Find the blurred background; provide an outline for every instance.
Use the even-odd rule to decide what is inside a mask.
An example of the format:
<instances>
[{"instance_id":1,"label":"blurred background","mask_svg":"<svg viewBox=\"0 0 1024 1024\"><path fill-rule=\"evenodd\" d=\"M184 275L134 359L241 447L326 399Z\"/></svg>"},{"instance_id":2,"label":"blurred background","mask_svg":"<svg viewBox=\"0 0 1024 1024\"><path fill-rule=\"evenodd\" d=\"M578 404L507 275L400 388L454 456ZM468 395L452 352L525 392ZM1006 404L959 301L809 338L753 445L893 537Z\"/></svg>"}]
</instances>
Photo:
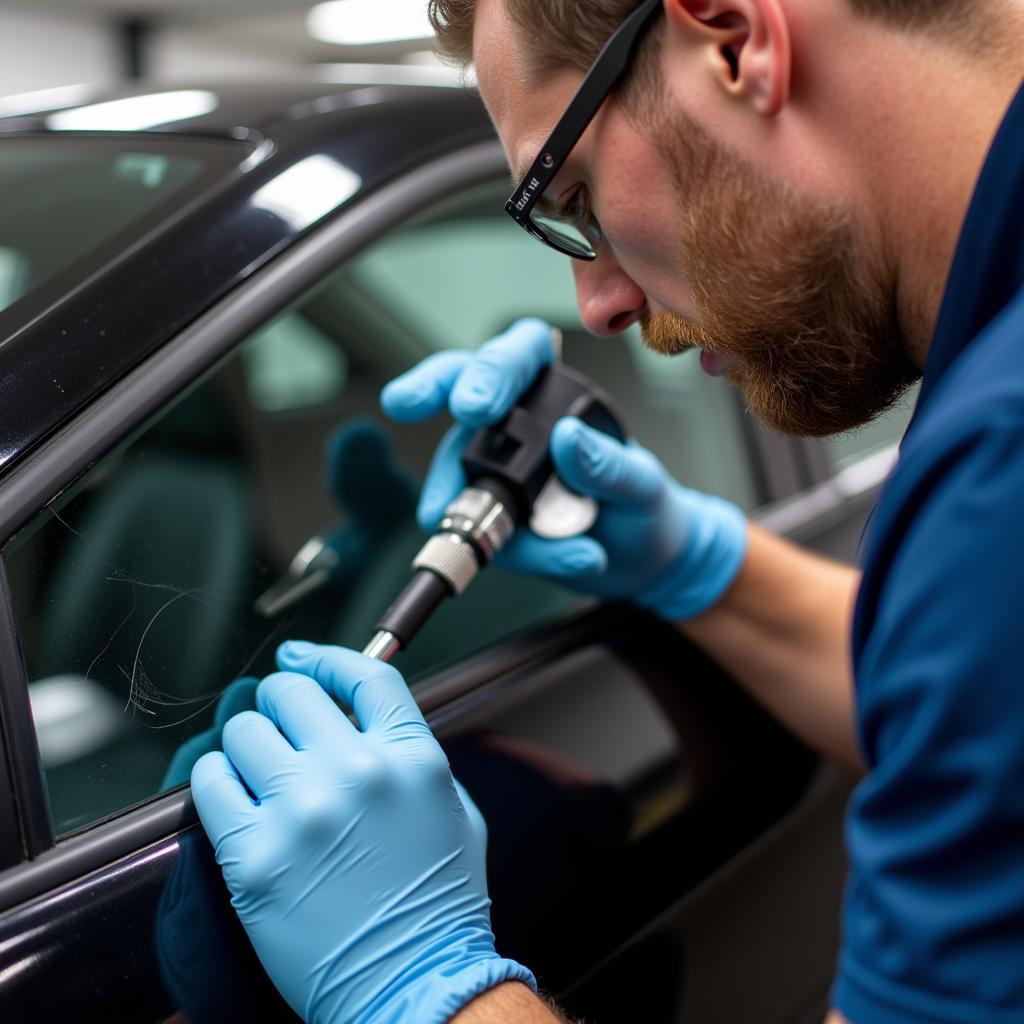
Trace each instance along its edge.
<instances>
[{"instance_id":1,"label":"blurred background","mask_svg":"<svg viewBox=\"0 0 1024 1024\"><path fill-rule=\"evenodd\" d=\"M109 86L140 79L168 82L290 77L300 68L302 75L344 80L352 63L390 65L389 78L401 74L394 67L408 69L409 79L454 78L456 73L441 66L431 52L425 0L338 0L317 4L309 0L0 0L0 97L75 86Z\"/></svg>"}]
</instances>

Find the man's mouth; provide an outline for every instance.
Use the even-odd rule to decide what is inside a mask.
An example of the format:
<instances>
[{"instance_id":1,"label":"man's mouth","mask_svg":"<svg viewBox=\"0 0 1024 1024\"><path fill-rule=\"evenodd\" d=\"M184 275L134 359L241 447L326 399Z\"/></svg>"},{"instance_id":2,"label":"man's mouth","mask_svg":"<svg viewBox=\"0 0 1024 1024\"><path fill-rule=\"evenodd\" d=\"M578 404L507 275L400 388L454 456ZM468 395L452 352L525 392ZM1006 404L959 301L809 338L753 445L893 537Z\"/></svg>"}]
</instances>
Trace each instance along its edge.
<instances>
[{"instance_id":1,"label":"man's mouth","mask_svg":"<svg viewBox=\"0 0 1024 1024\"><path fill-rule=\"evenodd\" d=\"M714 354L702 350L700 357L701 366L705 373L717 377L722 376L738 362L737 358L729 354Z\"/></svg>"}]
</instances>

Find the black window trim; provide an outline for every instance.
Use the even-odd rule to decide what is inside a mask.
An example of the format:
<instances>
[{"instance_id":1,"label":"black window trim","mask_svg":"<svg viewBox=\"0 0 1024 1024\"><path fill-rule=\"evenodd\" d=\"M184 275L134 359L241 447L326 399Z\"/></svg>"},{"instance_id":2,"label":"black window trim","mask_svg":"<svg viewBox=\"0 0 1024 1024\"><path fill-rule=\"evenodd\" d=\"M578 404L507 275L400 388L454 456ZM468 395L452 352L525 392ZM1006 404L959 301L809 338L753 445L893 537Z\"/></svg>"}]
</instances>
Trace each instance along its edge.
<instances>
[{"instance_id":1,"label":"black window trim","mask_svg":"<svg viewBox=\"0 0 1024 1024\"><path fill-rule=\"evenodd\" d=\"M0 756L10 774L9 789L12 799L9 805L0 802L0 828L5 834L16 837L23 855L31 858L54 844L54 836L45 781L29 700L29 694L16 629L6 572L0 561L0 682L15 679L15 685L0 685L0 736L3 746Z\"/></svg>"}]
</instances>

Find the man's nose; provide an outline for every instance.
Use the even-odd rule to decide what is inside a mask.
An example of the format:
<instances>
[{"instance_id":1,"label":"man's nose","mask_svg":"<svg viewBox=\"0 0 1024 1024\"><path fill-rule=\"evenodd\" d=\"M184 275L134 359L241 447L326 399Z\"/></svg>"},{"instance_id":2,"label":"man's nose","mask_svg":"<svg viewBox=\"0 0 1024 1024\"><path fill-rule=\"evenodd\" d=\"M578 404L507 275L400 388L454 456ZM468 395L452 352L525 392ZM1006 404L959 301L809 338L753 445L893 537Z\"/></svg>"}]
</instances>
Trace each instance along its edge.
<instances>
[{"instance_id":1,"label":"man's nose","mask_svg":"<svg viewBox=\"0 0 1024 1024\"><path fill-rule=\"evenodd\" d=\"M608 336L620 333L642 318L647 312L646 295L619 265L616 259L606 248L592 262L572 261L579 310L583 324L590 333L599 336Z\"/></svg>"}]
</instances>

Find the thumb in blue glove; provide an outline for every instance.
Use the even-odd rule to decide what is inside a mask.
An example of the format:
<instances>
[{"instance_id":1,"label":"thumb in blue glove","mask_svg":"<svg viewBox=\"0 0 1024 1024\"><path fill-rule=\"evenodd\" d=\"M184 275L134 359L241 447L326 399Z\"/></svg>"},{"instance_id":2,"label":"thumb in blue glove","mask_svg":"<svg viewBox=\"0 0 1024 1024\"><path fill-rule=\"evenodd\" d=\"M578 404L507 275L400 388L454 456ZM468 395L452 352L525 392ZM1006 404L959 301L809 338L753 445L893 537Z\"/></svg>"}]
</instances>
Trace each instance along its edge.
<instances>
[{"instance_id":1,"label":"thumb in blue glove","mask_svg":"<svg viewBox=\"0 0 1024 1024\"><path fill-rule=\"evenodd\" d=\"M446 760L401 676L392 668L349 650L292 642L278 650L279 673L263 680L256 693L258 711L235 716L224 727L223 753L210 753L196 764L192 777L194 800L232 895L232 902L264 967L289 1004L307 1021L362 1023L385 1020L443 1024L474 996L508 979L536 986L528 969L495 953L485 875L485 829L471 800L457 789ZM332 701L331 695L354 710L357 729Z\"/></svg>"},{"instance_id":2,"label":"thumb in blue glove","mask_svg":"<svg viewBox=\"0 0 1024 1024\"><path fill-rule=\"evenodd\" d=\"M625 444L568 416L555 425L551 442L552 459L559 475L572 490L599 500L601 512L589 536L567 541L549 541L524 531L502 554L500 562L508 568L524 572L542 572L550 565L560 566L563 582L602 597L628 599L669 621L678 622L698 616L717 603L738 575L747 551L747 519L740 509L730 502L684 487L674 480L654 455L633 442Z\"/></svg>"},{"instance_id":3,"label":"thumb in blue glove","mask_svg":"<svg viewBox=\"0 0 1024 1024\"><path fill-rule=\"evenodd\" d=\"M553 328L542 320L530 318L518 321L508 331L484 344L478 351L444 351L431 356L387 385L381 395L381 406L388 416L401 423L418 423L447 409L457 424L445 437L435 457L418 505L418 522L428 533L436 527L448 505L467 483L460 461L461 453L476 430L501 421L538 376L554 359Z\"/></svg>"}]
</instances>

